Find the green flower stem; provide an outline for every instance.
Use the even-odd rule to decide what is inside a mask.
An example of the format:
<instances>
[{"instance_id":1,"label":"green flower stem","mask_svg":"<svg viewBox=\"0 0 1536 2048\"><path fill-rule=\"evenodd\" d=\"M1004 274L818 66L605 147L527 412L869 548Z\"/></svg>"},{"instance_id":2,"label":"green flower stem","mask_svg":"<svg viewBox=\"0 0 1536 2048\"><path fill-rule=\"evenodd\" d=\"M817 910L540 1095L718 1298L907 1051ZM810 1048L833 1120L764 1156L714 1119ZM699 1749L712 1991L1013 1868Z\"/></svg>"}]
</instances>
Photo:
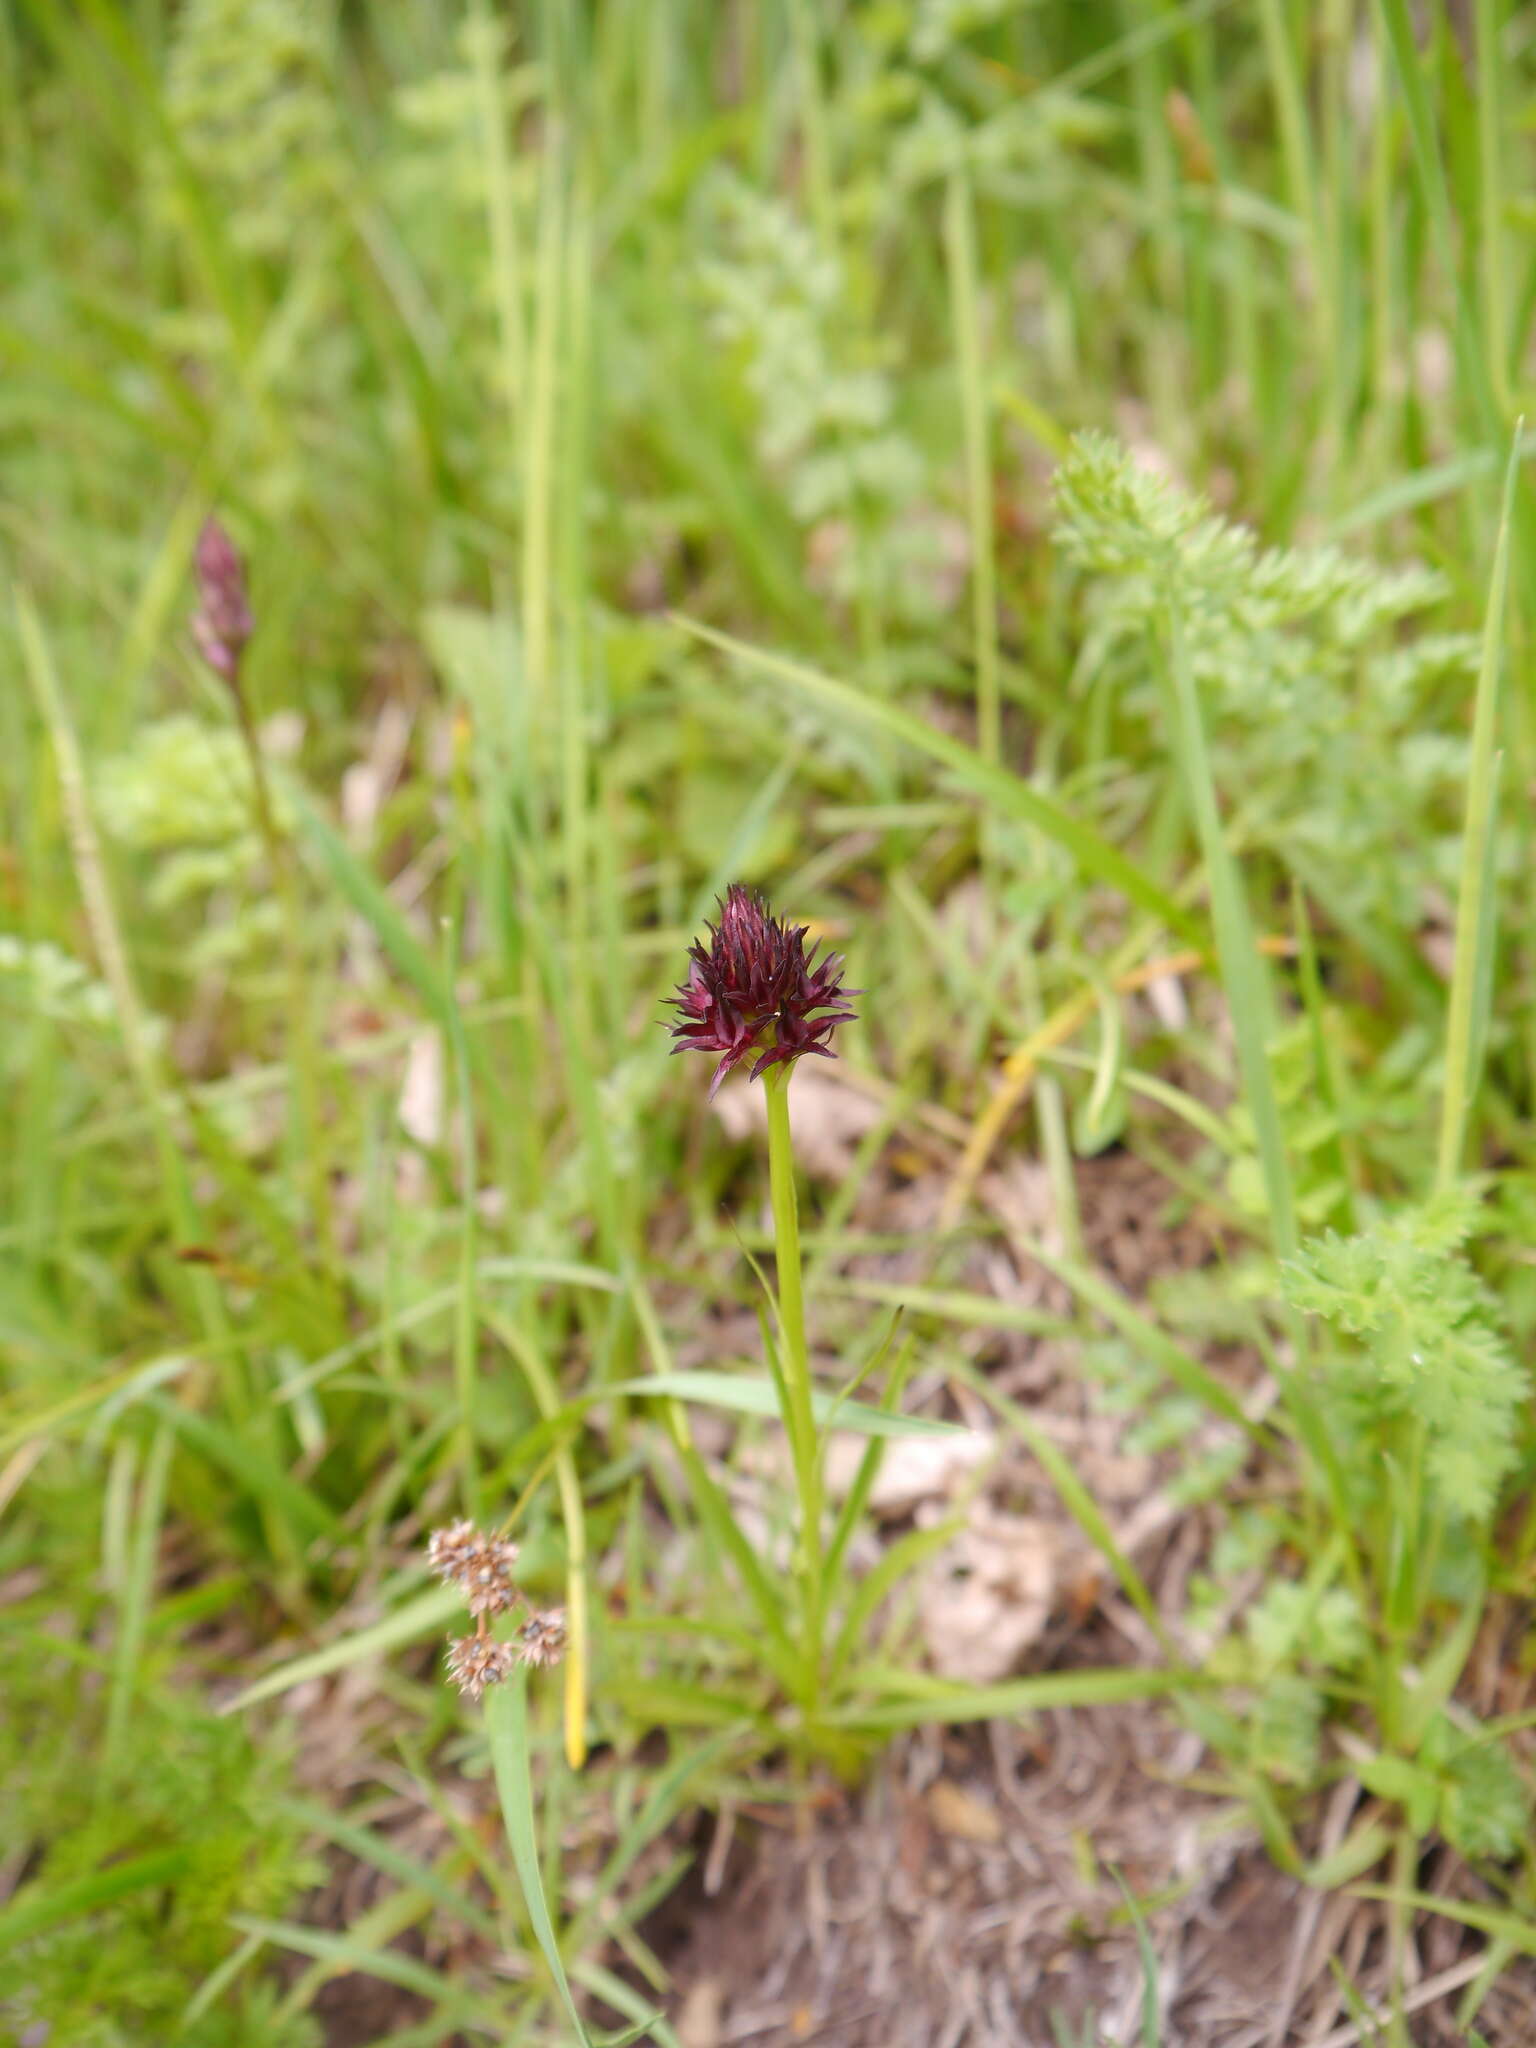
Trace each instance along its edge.
<instances>
[{"instance_id":1,"label":"green flower stem","mask_svg":"<svg viewBox=\"0 0 1536 2048\"><path fill-rule=\"evenodd\" d=\"M821 1478L804 1310L803 1272L788 1096L790 1068L779 1065L764 1076L767 1104L771 1204L774 1222L785 1426L789 1435L800 1510L799 1557L803 1594L803 1614L808 1706L813 1706L819 1694L821 1669Z\"/></svg>"},{"instance_id":2,"label":"green flower stem","mask_svg":"<svg viewBox=\"0 0 1536 2048\"><path fill-rule=\"evenodd\" d=\"M305 963L305 926L296 850L278 822L267 767L252 707L238 676L230 686L240 736L252 776L252 808L282 915L284 959L287 981L297 1121L296 1150L308 1176L310 1208L321 1264L329 1282L340 1272L329 1176L320 1135L320 1054L310 982Z\"/></svg>"}]
</instances>

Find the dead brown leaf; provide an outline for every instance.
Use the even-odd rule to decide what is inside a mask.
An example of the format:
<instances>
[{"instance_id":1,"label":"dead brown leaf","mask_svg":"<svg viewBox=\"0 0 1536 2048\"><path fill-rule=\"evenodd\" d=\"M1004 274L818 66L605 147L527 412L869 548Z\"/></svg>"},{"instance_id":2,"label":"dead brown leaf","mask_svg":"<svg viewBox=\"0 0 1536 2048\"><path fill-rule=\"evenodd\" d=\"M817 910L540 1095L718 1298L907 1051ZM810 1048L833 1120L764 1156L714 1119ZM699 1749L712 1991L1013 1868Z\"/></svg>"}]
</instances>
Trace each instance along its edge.
<instances>
[{"instance_id":1,"label":"dead brown leaf","mask_svg":"<svg viewBox=\"0 0 1536 2048\"><path fill-rule=\"evenodd\" d=\"M939 1778L927 1791L927 1808L934 1825L944 1835L980 1845L994 1844L1002 1840L1003 1826L995 1807L966 1787L947 1778Z\"/></svg>"},{"instance_id":2,"label":"dead brown leaf","mask_svg":"<svg viewBox=\"0 0 1536 2048\"><path fill-rule=\"evenodd\" d=\"M943 1676L973 1684L993 1683L1011 1674L1047 1625L1055 1595L1059 1560L1058 1535L1052 1525L1033 1517L1014 1515L978 1506L965 1529L941 1556L920 1597L921 1624L934 1668Z\"/></svg>"}]
</instances>

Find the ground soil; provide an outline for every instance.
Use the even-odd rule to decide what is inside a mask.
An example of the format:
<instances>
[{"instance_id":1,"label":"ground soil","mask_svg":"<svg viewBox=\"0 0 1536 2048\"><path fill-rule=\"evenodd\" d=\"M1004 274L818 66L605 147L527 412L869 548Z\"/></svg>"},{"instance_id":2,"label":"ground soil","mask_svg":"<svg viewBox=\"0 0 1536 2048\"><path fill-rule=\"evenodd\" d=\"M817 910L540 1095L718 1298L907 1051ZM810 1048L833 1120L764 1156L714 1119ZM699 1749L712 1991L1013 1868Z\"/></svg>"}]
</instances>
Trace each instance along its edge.
<instances>
[{"instance_id":1,"label":"ground soil","mask_svg":"<svg viewBox=\"0 0 1536 2048\"><path fill-rule=\"evenodd\" d=\"M823 2048L1063 2048L1347 2048L1369 2038L1329 1965L1335 1960L1359 1996L1384 1995L1389 1971L1382 1907L1346 1896L1319 1894L1282 1875L1230 1807L1189 1787L1200 1745L1153 1709L1118 1707L1044 1715L1031 1730L998 1724L960 1736L923 1733L897 1745L862 1794L803 1828L742 1830L714 1899L695 1877L653 1931L678 1985L669 2007L684 2048L807 2043ZM1467 2041L1451 2020L1459 1996L1477 1972L1481 1948L1447 1919L1417 1921L1406 1969L1415 2048L1447 2048ZM1536 1975L1523 1966L1507 1974L1482 2008L1477 2025L1490 2048L1528 2048L1536 2039ZM1149 1969L1113 1874L1150 1905L1145 1926ZM1432 1857L1420 1880L1454 1893L1470 1891L1445 1858ZM1149 1982L1156 1986L1154 2030L1145 2033Z\"/></svg>"}]
</instances>

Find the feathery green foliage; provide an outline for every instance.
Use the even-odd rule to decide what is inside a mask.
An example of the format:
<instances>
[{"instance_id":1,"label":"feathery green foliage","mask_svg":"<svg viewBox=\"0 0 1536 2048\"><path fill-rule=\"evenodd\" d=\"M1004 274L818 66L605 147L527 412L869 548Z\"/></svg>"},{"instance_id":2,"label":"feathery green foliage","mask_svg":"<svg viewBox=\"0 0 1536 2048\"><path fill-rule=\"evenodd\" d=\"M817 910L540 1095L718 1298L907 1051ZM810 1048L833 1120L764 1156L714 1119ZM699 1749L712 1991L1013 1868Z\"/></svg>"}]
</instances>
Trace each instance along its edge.
<instances>
[{"instance_id":1,"label":"feathery green foliage","mask_svg":"<svg viewBox=\"0 0 1536 2048\"><path fill-rule=\"evenodd\" d=\"M1107 582L1103 630L1121 650L1112 659L1132 716L1156 729L1160 704L1140 675L1135 648L1171 599L1179 605L1192 671L1209 704L1218 783L1238 800L1234 826L1249 850L1270 852L1355 930L1377 924L1387 935L1413 927L1427 887L1448 887L1456 874L1458 804L1469 755L1464 737L1431 721L1448 686L1465 686L1477 670L1478 648L1474 635L1427 631L1422 618L1448 595L1444 577L1417 566L1384 570L1332 547L1264 549L1251 531L1214 513L1206 501L1099 434L1079 437L1055 478L1056 534L1066 554Z\"/></svg>"},{"instance_id":2,"label":"feathery green foliage","mask_svg":"<svg viewBox=\"0 0 1536 2048\"><path fill-rule=\"evenodd\" d=\"M1410 1422L1425 1433L1425 1472L1438 1507L1450 1515L1486 1522L1498 1502L1501 1485L1519 1458L1518 1419L1529 1396L1529 1381L1499 1326L1497 1303L1463 1254L1477 1223L1478 1192L1461 1188L1389 1217L1368 1232L1346 1239L1332 1233L1307 1245L1286 1276L1286 1295L1296 1306L1321 1316L1342 1338L1359 1340L1332 1348L1325 1366L1347 1470L1366 1488L1375 1465L1370 1448L1378 1431Z\"/></svg>"}]
</instances>

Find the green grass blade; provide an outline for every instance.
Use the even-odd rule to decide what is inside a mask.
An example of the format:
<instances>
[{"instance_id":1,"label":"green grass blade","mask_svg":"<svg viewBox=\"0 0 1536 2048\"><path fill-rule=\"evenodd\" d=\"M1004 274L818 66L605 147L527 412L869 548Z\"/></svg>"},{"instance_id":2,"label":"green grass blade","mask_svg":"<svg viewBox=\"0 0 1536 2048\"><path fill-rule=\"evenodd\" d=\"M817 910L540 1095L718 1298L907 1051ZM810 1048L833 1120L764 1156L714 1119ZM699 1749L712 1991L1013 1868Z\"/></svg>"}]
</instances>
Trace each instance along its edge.
<instances>
[{"instance_id":1,"label":"green grass blade","mask_svg":"<svg viewBox=\"0 0 1536 2048\"><path fill-rule=\"evenodd\" d=\"M383 1619L280 1666L249 1685L222 1706L222 1713L236 1713L307 1681L379 1656L441 1629L463 1614L463 1598L455 1588L446 1587L429 1591Z\"/></svg>"},{"instance_id":2,"label":"green grass blade","mask_svg":"<svg viewBox=\"0 0 1536 2048\"><path fill-rule=\"evenodd\" d=\"M530 1759L527 1702L528 1670L524 1665L505 1683L494 1688L488 1696L485 1711L496 1784L513 1859L521 1883L532 1929L572 2029L572 2038L583 2048L591 2048L590 2038L576 2007L545 1895L537 1846Z\"/></svg>"},{"instance_id":3,"label":"green grass blade","mask_svg":"<svg viewBox=\"0 0 1536 2048\"><path fill-rule=\"evenodd\" d=\"M573 1771L585 1762L589 1659L586 1520L579 1476L569 1441L557 1441L552 1451L566 1544L566 1614L567 1648L564 1664L564 1726L566 1758ZM559 1392L543 1358L519 1326L496 1311L487 1311L486 1321L520 1365L544 1421L552 1425L560 1416Z\"/></svg>"},{"instance_id":4,"label":"green grass blade","mask_svg":"<svg viewBox=\"0 0 1536 2048\"><path fill-rule=\"evenodd\" d=\"M829 1294L903 1309L913 1316L930 1316L982 1327L1010 1330L1038 1336L1068 1336L1074 1327L1070 1318L980 1293L905 1284L900 1282L851 1279L831 1282L825 1291Z\"/></svg>"},{"instance_id":5,"label":"green grass blade","mask_svg":"<svg viewBox=\"0 0 1536 2048\"><path fill-rule=\"evenodd\" d=\"M1034 1240L1019 1247L1029 1257L1067 1285L1087 1307L1104 1317L1138 1352L1158 1365L1175 1385L1258 1442L1268 1442L1267 1433L1247 1416L1237 1399L1206 1367L1094 1269L1056 1255Z\"/></svg>"},{"instance_id":6,"label":"green grass blade","mask_svg":"<svg viewBox=\"0 0 1536 2048\"><path fill-rule=\"evenodd\" d=\"M922 1563L942 1550L959 1532L965 1522L962 1514L952 1514L933 1526L913 1529L896 1538L854 1587L825 1666L834 1685L863 1641L865 1630L886 1595L911 1576ZM848 1690L846 1682L839 1690Z\"/></svg>"},{"instance_id":7,"label":"green grass blade","mask_svg":"<svg viewBox=\"0 0 1536 2048\"><path fill-rule=\"evenodd\" d=\"M316 1800L302 1798L285 1802L285 1808L309 1828L347 1851L352 1856L429 1898L444 1913L493 1943L500 1940L496 1919L479 1902L465 1884L405 1853L384 1835L333 1812ZM450 1849L448 1856L457 1858L459 1852Z\"/></svg>"},{"instance_id":8,"label":"green grass blade","mask_svg":"<svg viewBox=\"0 0 1536 2048\"><path fill-rule=\"evenodd\" d=\"M1442 146L1424 77L1409 0L1378 0L1407 114L1412 154L1438 256L1454 293L1456 306L1455 337L1458 369L1483 434L1490 440L1498 435L1501 422L1476 304L1465 289L1458 259L1456 217Z\"/></svg>"},{"instance_id":9,"label":"green grass blade","mask_svg":"<svg viewBox=\"0 0 1536 2048\"><path fill-rule=\"evenodd\" d=\"M839 1582L844 1554L862 1515L883 1459L883 1441L872 1436L864 1449L854 1476L839 1510L822 1561L825 1603L830 1604ZM912 1363L912 1347L908 1343L897 1357L881 1399L881 1408L894 1413ZM893 1317L891 1330L881 1348L881 1354L888 1347L897 1324Z\"/></svg>"},{"instance_id":10,"label":"green grass blade","mask_svg":"<svg viewBox=\"0 0 1536 2048\"><path fill-rule=\"evenodd\" d=\"M1117 1869L1112 1873L1123 1898L1135 1931L1139 1958L1143 1974L1142 2025L1142 2048L1159 2048L1161 2004L1158 1963L1143 1909Z\"/></svg>"},{"instance_id":11,"label":"green grass blade","mask_svg":"<svg viewBox=\"0 0 1536 2048\"><path fill-rule=\"evenodd\" d=\"M1125 1594L1151 1630L1166 1657L1173 1661L1177 1654L1152 1595L1129 1557L1121 1548L1100 1509L1064 1453L1025 1409L992 1386L986 1376L956 1362L950 1369L995 1409L1001 1420L1021 1438L1054 1487L1064 1506L1103 1558Z\"/></svg>"},{"instance_id":12,"label":"green grass blade","mask_svg":"<svg viewBox=\"0 0 1536 2048\"><path fill-rule=\"evenodd\" d=\"M1192 1674L1170 1671L1159 1672L1120 1667L1045 1673L992 1685L958 1686L939 1679L869 1667L855 1671L848 1682L875 1701L832 1710L826 1717L835 1724L877 1731L996 1718L1012 1718L1045 1708L1114 1703L1163 1697L1189 1687ZM911 1697L898 1696L907 1689Z\"/></svg>"},{"instance_id":13,"label":"green grass blade","mask_svg":"<svg viewBox=\"0 0 1536 2048\"><path fill-rule=\"evenodd\" d=\"M187 1848L150 1852L35 1895L36 1886L25 1886L0 1913L0 1952L77 1916L87 1914L136 1892L173 1884L189 1864L193 1853Z\"/></svg>"},{"instance_id":14,"label":"green grass blade","mask_svg":"<svg viewBox=\"0 0 1536 2048\"><path fill-rule=\"evenodd\" d=\"M1206 939L1196 920L1109 841L1009 770L986 761L978 752L886 700L866 694L803 663L758 649L689 618L672 614L673 623L737 661L793 685L813 701L843 717L880 728L899 741L943 765L961 785L1002 814L1037 829L1064 849L1085 874L1115 889L1174 933L1203 948Z\"/></svg>"},{"instance_id":15,"label":"green grass blade","mask_svg":"<svg viewBox=\"0 0 1536 2048\"><path fill-rule=\"evenodd\" d=\"M157 1393L150 1393L144 1402L167 1422L176 1436L237 1481L266 1512L285 1518L295 1531L307 1538L335 1537L341 1533L341 1521L314 1492L293 1478L260 1443L252 1441L239 1430Z\"/></svg>"},{"instance_id":16,"label":"green grass blade","mask_svg":"<svg viewBox=\"0 0 1536 2048\"><path fill-rule=\"evenodd\" d=\"M304 842L314 863L374 932L384 952L446 1031L457 1023L455 998L447 977L412 932L406 920L386 890L322 813L297 788L289 791Z\"/></svg>"},{"instance_id":17,"label":"green grass blade","mask_svg":"<svg viewBox=\"0 0 1536 2048\"><path fill-rule=\"evenodd\" d=\"M407 1989L437 2005L456 2001L458 1997L452 1979L396 1949L375 1947L345 1935L335 1935L301 1925L239 1914L231 1916L231 1925L242 1932L328 1964L336 1976L355 1971Z\"/></svg>"},{"instance_id":18,"label":"green grass blade","mask_svg":"<svg viewBox=\"0 0 1536 2048\"><path fill-rule=\"evenodd\" d=\"M92 1382L42 1409L34 1411L0 1429L0 1457L7 1457L20 1445L34 1439L59 1440L65 1432L66 1425L86 1420L96 1408L114 1402L114 1398L132 1391L137 1381L147 1388L163 1384L191 1371L196 1361L189 1356L170 1354L141 1362Z\"/></svg>"},{"instance_id":19,"label":"green grass blade","mask_svg":"<svg viewBox=\"0 0 1536 2048\"><path fill-rule=\"evenodd\" d=\"M170 1423L162 1418L145 1461L136 1519L123 1573L104 1744L103 1766L109 1779L120 1760L139 1678L139 1663L148 1615L154 1599L167 1480L176 1438Z\"/></svg>"},{"instance_id":20,"label":"green grass blade","mask_svg":"<svg viewBox=\"0 0 1536 2048\"><path fill-rule=\"evenodd\" d=\"M571 1974L582 1986L630 2018L630 2024L617 2030L591 2036L593 2048L629 2048L631 2044L650 2038L661 2048L678 2048L678 2037L662 2016L627 1983L612 1971L595 1962L583 1961L572 1966Z\"/></svg>"},{"instance_id":21,"label":"green grass blade","mask_svg":"<svg viewBox=\"0 0 1536 2048\"><path fill-rule=\"evenodd\" d=\"M1501 1907L1462 1902L1450 1897L1423 1892L1406 1886L1358 1885L1351 1888L1351 1895L1398 1905L1417 1913L1441 1917L1488 1935L1492 1939L1506 1944L1511 1953L1536 1956L1536 1922Z\"/></svg>"},{"instance_id":22,"label":"green grass blade","mask_svg":"<svg viewBox=\"0 0 1536 2048\"><path fill-rule=\"evenodd\" d=\"M716 1555L730 1560L764 1630L760 1648L765 1661L787 1691L793 1691L801 1673L799 1655L791 1641L786 1623L787 1609L779 1584L763 1563L731 1511L729 1500L690 1441L682 1440L676 1446L706 1536Z\"/></svg>"},{"instance_id":23,"label":"green grass blade","mask_svg":"<svg viewBox=\"0 0 1536 2048\"><path fill-rule=\"evenodd\" d=\"M944 235L961 402L968 519L971 545L972 632L977 686L977 726L980 756L991 765L1000 757L1000 716L995 549L987 385L983 365L974 202L969 180L962 169L951 174L945 205Z\"/></svg>"},{"instance_id":24,"label":"green grass blade","mask_svg":"<svg viewBox=\"0 0 1536 2048\"><path fill-rule=\"evenodd\" d=\"M1199 837L1208 878L1219 965L1230 1012L1244 1094L1254 1126L1269 1213L1271 1239L1277 1258L1290 1258L1297 1248L1297 1229L1291 1179L1269 1061L1272 1008L1264 961L1258 950L1239 871L1224 834L1200 700L1177 603L1167 607L1167 669L1184 778Z\"/></svg>"},{"instance_id":25,"label":"green grass blade","mask_svg":"<svg viewBox=\"0 0 1536 2048\"><path fill-rule=\"evenodd\" d=\"M1476 695L1458 897L1455 955L1447 1019L1444 1086L1436 1178L1442 1188L1455 1180L1462 1169L1470 1118L1480 1075L1492 993L1492 965L1497 916L1493 863L1499 758L1496 751L1503 656L1511 523L1519 457L1519 431L1506 467L1500 522L1486 610Z\"/></svg>"},{"instance_id":26,"label":"green grass blade","mask_svg":"<svg viewBox=\"0 0 1536 2048\"><path fill-rule=\"evenodd\" d=\"M646 1848L676 1819L694 1779L731 1757L735 1738L725 1733L699 1744L684 1746L668 1767L659 1771L608 1860L594 1882L569 1930L570 1944L579 1952L589 1932L607 1917L608 1903Z\"/></svg>"}]
</instances>

